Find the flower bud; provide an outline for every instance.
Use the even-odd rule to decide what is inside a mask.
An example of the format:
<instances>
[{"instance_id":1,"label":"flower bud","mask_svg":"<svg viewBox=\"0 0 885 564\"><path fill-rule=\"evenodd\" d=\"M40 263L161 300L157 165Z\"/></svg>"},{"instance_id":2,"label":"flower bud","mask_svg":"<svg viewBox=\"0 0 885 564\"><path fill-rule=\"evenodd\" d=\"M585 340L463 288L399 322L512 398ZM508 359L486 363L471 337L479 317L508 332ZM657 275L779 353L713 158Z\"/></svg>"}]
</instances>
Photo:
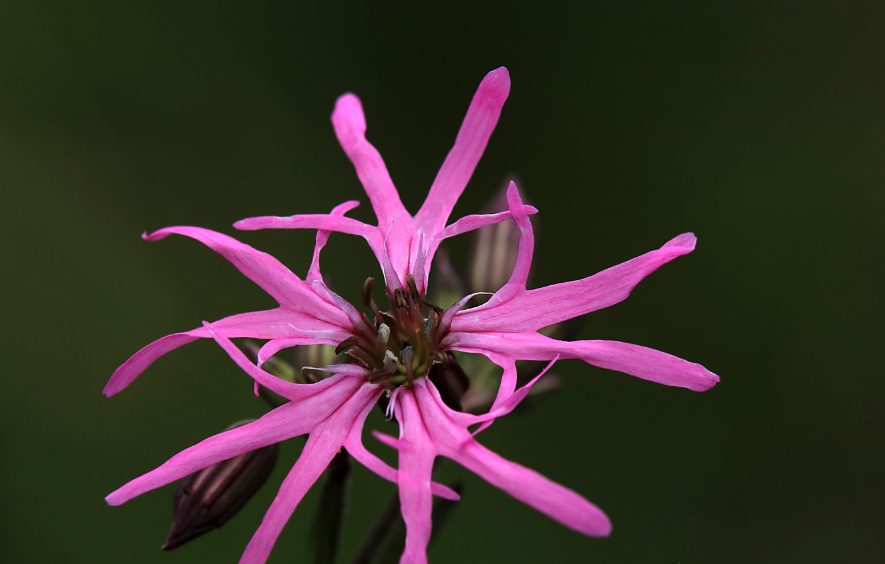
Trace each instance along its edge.
<instances>
[{"instance_id":1,"label":"flower bud","mask_svg":"<svg viewBox=\"0 0 885 564\"><path fill-rule=\"evenodd\" d=\"M271 473L276 462L279 450L279 444L273 444L244 453L230 459L220 462L187 476L180 481L174 497L174 507L172 528L163 546L162 550L171 550L215 528L220 527L237 513L260 488ZM253 418L234 423L228 430L250 423Z\"/></svg>"}]
</instances>

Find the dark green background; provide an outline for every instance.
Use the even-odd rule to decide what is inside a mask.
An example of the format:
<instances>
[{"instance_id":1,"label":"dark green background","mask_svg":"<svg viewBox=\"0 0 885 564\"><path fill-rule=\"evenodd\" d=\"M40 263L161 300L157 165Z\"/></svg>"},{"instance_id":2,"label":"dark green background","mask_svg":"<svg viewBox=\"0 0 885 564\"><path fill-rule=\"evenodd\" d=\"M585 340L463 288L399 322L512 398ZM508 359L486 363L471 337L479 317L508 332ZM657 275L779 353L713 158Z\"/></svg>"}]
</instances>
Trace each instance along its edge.
<instances>
[{"instance_id":1,"label":"dark green background","mask_svg":"<svg viewBox=\"0 0 885 564\"><path fill-rule=\"evenodd\" d=\"M221 258L183 237L145 244L141 231L179 224L214 228L274 254L303 277L314 241L310 232L235 232L230 223L245 216L324 212L347 198L364 201L355 217L373 219L352 167L336 143L328 117L338 94L353 90L364 100L371 140L382 153L407 207L416 211L447 152L478 82L491 68L508 65L514 85L499 126L454 215L476 212L510 174L540 211L534 282L538 285L579 278L650 250L685 230L699 235L698 250L651 275L625 303L591 315L580 337L616 339L651 346L703 364L721 376L721 384L703 394L659 386L569 360L556 365L566 388L527 415L507 417L480 436L485 445L580 492L605 510L615 523L611 539L590 539L568 530L459 469L448 476L466 479L466 495L430 556L433 562L517 562L680 563L885 562L882 339L885 152L885 86L882 2L609 2L567 7L553 3L472 3L380 8L367 1L308 7L294 2L28 2L0 4L0 200L3 277L3 370L0 385L0 540L4 562L236 562L302 443L287 445L272 479L245 511L222 529L169 554L158 550L170 525L172 486L113 509L102 496L235 420L264 412L244 376L212 342L197 342L162 358L126 391L109 400L99 393L114 369L150 340L228 315L274 304ZM363 279L379 272L362 240L333 235L323 268L339 292L356 301ZM394 487L359 469L342 550L349 557ZM283 532L270 562L301 562L317 493L312 491ZM378 453L387 450L369 436L366 444Z\"/></svg>"}]
</instances>

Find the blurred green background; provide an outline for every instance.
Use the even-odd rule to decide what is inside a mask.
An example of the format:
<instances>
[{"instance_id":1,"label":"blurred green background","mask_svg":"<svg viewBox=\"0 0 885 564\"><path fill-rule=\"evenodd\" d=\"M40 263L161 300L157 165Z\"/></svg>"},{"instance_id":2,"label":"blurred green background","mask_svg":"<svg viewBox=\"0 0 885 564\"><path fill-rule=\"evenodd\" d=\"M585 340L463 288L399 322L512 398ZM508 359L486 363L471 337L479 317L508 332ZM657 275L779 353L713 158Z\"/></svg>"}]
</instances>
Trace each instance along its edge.
<instances>
[{"instance_id":1,"label":"blurred green background","mask_svg":"<svg viewBox=\"0 0 885 564\"><path fill-rule=\"evenodd\" d=\"M880 2L656 2L411 4L254 2L53 2L31 0L0 3L0 201L3 277L3 375L0 381L0 536L5 562L236 562L303 442L287 443L268 485L225 527L168 554L159 551L171 522L172 485L111 509L104 495L234 421L265 412L246 378L212 342L197 342L163 357L126 391L108 400L99 393L114 369L150 340L232 314L272 306L273 302L221 258L184 237L145 244L141 231L182 224L217 229L273 254L303 277L314 245L311 232L235 232L230 224L246 216L325 212L346 199L361 199L355 218L374 218L351 166L338 146L328 119L337 95L350 90L362 97L370 130L408 209L416 211L450 146L476 87L487 71L506 64L514 84L501 121L454 215L475 213L511 175L540 212L534 284L578 279L657 247L684 230L698 234L698 250L651 275L626 302L589 316L580 337L621 340L653 347L701 363L721 376L721 384L703 395L657 385L569 360L556 365L565 388L526 414L504 418L479 437L486 446L581 493L605 510L615 525L610 539L588 539L565 528L458 468L446 476L465 480L465 495L429 556L433 562L869 562L885 562L882 351L885 151L885 6ZM363 279L380 273L363 241L334 234L323 263L335 289L356 302ZM394 487L360 468L356 472L340 562L347 562ZM312 490L284 531L269 562L302 562L317 495ZM365 443L378 454L388 450L368 435Z\"/></svg>"}]
</instances>

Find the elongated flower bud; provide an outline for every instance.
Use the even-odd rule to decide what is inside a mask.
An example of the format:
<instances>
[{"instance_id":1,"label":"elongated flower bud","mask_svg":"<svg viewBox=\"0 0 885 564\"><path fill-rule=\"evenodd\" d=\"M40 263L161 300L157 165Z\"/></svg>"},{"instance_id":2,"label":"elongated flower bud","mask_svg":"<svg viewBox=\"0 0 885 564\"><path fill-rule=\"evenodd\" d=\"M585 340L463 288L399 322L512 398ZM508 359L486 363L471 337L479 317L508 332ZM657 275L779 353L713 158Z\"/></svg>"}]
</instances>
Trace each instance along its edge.
<instances>
[{"instance_id":1,"label":"elongated flower bud","mask_svg":"<svg viewBox=\"0 0 885 564\"><path fill-rule=\"evenodd\" d=\"M276 462L279 450L279 444L272 444L215 464L183 478L180 482L174 498L173 526L162 549L171 550L215 528L220 527L237 513L260 488L271 473ZM254 419L247 419L233 424L227 430L249 423Z\"/></svg>"}]
</instances>

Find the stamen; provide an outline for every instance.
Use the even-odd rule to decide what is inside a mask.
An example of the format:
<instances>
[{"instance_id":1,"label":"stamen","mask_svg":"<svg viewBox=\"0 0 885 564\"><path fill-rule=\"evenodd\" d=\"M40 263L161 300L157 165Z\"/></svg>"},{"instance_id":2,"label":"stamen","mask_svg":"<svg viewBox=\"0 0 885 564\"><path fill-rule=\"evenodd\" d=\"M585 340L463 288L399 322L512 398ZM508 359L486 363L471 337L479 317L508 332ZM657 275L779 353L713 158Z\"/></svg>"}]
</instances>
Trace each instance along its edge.
<instances>
[{"instance_id":1,"label":"stamen","mask_svg":"<svg viewBox=\"0 0 885 564\"><path fill-rule=\"evenodd\" d=\"M368 277L365 282L362 291L362 299L367 308L371 306L372 298L372 292L374 281L374 277Z\"/></svg>"},{"instance_id":2,"label":"stamen","mask_svg":"<svg viewBox=\"0 0 885 564\"><path fill-rule=\"evenodd\" d=\"M387 345L390 335L390 330L389 326L384 323L381 323L378 328L378 333L381 341L383 345Z\"/></svg>"},{"instance_id":3,"label":"stamen","mask_svg":"<svg viewBox=\"0 0 885 564\"><path fill-rule=\"evenodd\" d=\"M406 346L400 353L400 360L401 364L405 367L409 385L413 384L414 378L412 368L412 363L414 356L414 352L412 346Z\"/></svg>"},{"instance_id":4,"label":"stamen","mask_svg":"<svg viewBox=\"0 0 885 564\"><path fill-rule=\"evenodd\" d=\"M424 331L427 341L431 341L431 332L433 325L434 321L431 317L425 320Z\"/></svg>"},{"instance_id":5,"label":"stamen","mask_svg":"<svg viewBox=\"0 0 885 564\"><path fill-rule=\"evenodd\" d=\"M437 306L430 302L425 299L426 300L422 300L424 304L431 308L432 310L438 314L442 314L444 311L441 307Z\"/></svg>"},{"instance_id":6,"label":"stamen","mask_svg":"<svg viewBox=\"0 0 885 564\"><path fill-rule=\"evenodd\" d=\"M356 361L365 368L369 369L370 367L368 362L358 354L355 350L351 349L346 352L346 356L350 357Z\"/></svg>"},{"instance_id":7,"label":"stamen","mask_svg":"<svg viewBox=\"0 0 885 564\"><path fill-rule=\"evenodd\" d=\"M388 370L392 375L396 370L397 358L390 350L386 350L384 358L383 363L384 368Z\"/></svg>"},{"instance_id":8,"label":"stamen","mask_svg":"<svg viewBox=\"0 0 885 564\"><path fill-rule=\"evenodd\" d=\"M394 300L397 307L401 309L407 308L409 304L406 298L405 293L401 288L396 288L394 291Z\"/></svg>"},{"instance_id":9,"label":"stamen","mask_svg":"<svg viewBox=\"0 0 885 564\"><path fill-rule=\"evenodd\" d=\"M335 350L336 355L352 347L358 343L359 339L355 336L351 336L346 339L339 344Z\"/></svg>"}]
</instances>

